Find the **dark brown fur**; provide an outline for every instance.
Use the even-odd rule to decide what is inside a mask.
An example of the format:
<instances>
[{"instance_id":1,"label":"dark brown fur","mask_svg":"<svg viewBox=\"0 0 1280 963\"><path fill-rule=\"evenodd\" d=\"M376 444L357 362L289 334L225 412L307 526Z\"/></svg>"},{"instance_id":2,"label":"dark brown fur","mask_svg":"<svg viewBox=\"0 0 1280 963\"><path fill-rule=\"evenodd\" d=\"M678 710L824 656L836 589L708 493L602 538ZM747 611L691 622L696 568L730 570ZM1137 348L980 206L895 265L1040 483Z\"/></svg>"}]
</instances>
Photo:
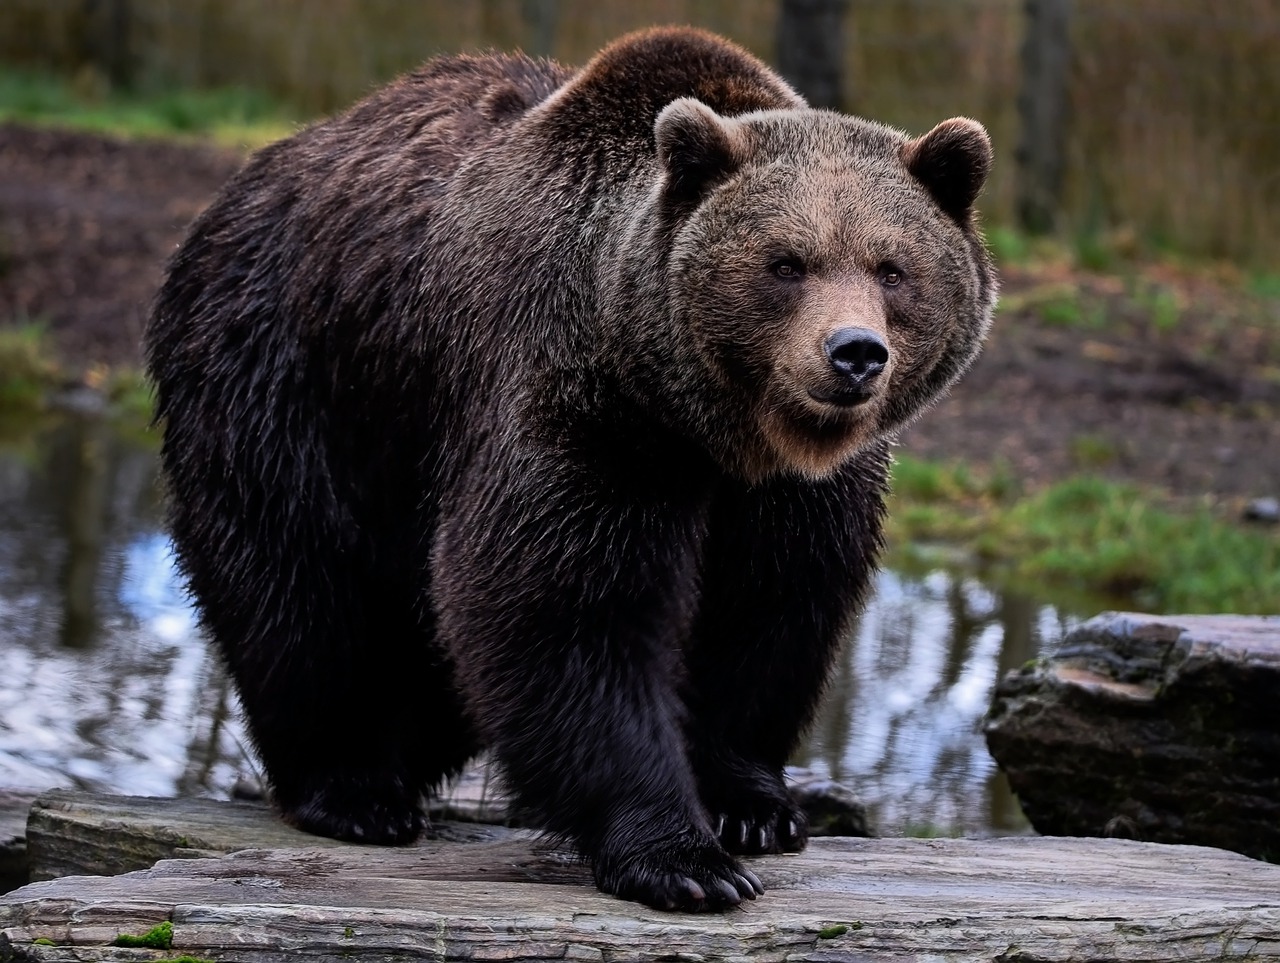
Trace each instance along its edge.
<instances>
[{"instance_id":1,"label":"dark brown fur","mask_svg":"<svg viewBox=\"0 0 1280 963\"><path fill-rule=\"evenodd\" d=\"M807 108L783 82L737 46L693 30L656 30L619 40L578 73L516 56L440 59L332 120L260 152L199 220L173 261L147 333L148 362L158 390L175 543L207 628L228 662L279 805L302 828L347 839L401 843L421 831L420 798L487 744L522 803L590 857L602 889L662 907L721 908L762 891L733 855L801 848L805 821L782 786L782 767L811 716L841 635L863 596L879 550L889 437L960 375L977 350L990 318L995 284L969 209L991 162L985 134L971 121L951 121L915 142L875 124ZM854 327L883 355L883 367L850 375L831 338Z\"/></svg>"}]
</instances>

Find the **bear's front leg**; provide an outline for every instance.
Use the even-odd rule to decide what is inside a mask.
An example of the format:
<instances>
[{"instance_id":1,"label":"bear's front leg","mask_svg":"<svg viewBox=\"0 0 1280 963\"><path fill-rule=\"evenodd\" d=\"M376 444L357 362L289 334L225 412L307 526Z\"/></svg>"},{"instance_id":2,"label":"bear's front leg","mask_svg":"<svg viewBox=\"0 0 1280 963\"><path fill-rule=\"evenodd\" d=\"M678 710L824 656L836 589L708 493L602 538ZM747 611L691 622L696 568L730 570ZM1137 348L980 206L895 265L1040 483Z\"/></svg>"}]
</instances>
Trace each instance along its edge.
<instances>
[{"instance_id":1,"label":"bear's front leg","mask_svg":"<svg viewBox=\"0 0 1280 963\"><path fill-rule=\"evenodd\" d=\"M764 891L758 879L727 854L714 835L685 753L678 688L679 646L692 616L705 500L688 492L662 491L633 477L602 477L600 470L525 450L485 463L446 503L433 557L434 599L441 636L449 647L468 709L500 762L519 802L540 817L549 833L573 841L590 860L600 889L662 909L713 910L727 908Z\"/></svg>"},{"instance_id":2,"label":"bear's front leg","mask_svg":"<svg viewBox=\"0 0 1280 963\"><path fill-rule=\"evenodd\" d=\"M783 782L783 768L811 720L849 621L863 601L880 550L887 454L882 444L863 452L832 477L819 481L784 476L750 486L743 484L725 486L714 503L702 565L700 606L686 660L687 734L700 791L726 850L741 854L799 851L807 842L807 821Z\"/></svg>"}]
</instances>

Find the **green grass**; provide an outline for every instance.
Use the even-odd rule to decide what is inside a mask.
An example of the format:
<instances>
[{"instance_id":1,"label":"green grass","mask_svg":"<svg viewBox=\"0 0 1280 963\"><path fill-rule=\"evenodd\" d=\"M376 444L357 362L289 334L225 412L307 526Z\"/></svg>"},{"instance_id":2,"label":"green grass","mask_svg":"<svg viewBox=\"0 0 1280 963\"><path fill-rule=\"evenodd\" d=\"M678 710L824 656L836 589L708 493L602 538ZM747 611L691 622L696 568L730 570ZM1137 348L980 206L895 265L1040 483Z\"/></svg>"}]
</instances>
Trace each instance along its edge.
<instances>
[{"instance_id":1,"label":"green grass","mask_svg":"<svg viewBox=\"0 0 1280 963\"><path fill-rule=\"evenodd\" d=\"M1033 259L1034 246L1031 240L1025 233L1003 225L995 225L988 228L985 232L987 244L998 265L1025 264Z\"/></svg>"},{"instance_id":2,"label":"green grass","mask_svg":"<svg viewBox=\"0 0 1280 963\"><path fill-rule=\"evenodd\" d=\"M893 550L907 552L918 541L944 541L963 547L968 559L978 559L992 580L1108 596L1138 608L1167 613L1213 612L1280 613L1280 533L1238 524L1203 506L1175 507L1157 493L1083 474L1022 496L1009 490L1005 481L992 485L997 473L982 477L963 467L940 466L901 456L895 466L889 530Z\"/></svg>"},{"instance_id":3,"label":"green grass","mask_svg":"<svg viewBox=\"0 0 1280 963\"><path fill-rule=\"evenodd\" d=\"M1250 291L1257 296L1270 299L1280 299L1280 273L1259 273L1254 275L1249 279L1248 286Z\"/></svg>"},{"instance_id":4,"label":"green grass","mask_svg":"<svg viewBox=\"0 0 1280 963\"><path fill-rule=\"evenodd\" d=\"M176 89L138 94L111 91L91 78L69 79L48 73L4 67L0 69L0 120L62 126L121 136L144 137L200 137L233 147L257 147L287 135L297 128L298 120L264 93L244 88L197 90Z\"/></svg>"}]
</instances>

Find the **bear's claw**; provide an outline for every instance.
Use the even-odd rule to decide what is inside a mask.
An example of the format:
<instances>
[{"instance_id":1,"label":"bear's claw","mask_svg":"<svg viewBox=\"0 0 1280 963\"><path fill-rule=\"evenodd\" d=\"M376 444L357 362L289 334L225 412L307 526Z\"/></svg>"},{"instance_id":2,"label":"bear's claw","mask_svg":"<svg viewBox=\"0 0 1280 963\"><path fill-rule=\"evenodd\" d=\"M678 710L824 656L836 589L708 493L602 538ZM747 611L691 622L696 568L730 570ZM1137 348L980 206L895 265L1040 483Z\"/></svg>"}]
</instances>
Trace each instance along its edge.
<instances>
[{"instance_id":1,"label":"bear's claw","mask_svg":"<svg viewBox=\"0 0 1280 963\"><path fill-rule=\"evenodd\" d=\"M727 852L737 855L753 855L798 852L804 849L807 842L807 819L799 809L789 804L784 804L763 816L743 816L721 813L716 816L717 837Z\"/></svg>"},{"instance_id":2,"label":"bear's claw","mask_svg":"<svg viewBox=\"0 0 1280 963\"><path fill-rule=\"evenodd\" d=\"M603 857L596 860L596 880L600 888L621 898L640 902L657 909L695 912L720 911L737 906L745 899L754 899L765 892L763 885L755 874L744 868L715 844L704 844L691 847L677 846L647 852L619 860Z\"/></svg>"}]
</instances>

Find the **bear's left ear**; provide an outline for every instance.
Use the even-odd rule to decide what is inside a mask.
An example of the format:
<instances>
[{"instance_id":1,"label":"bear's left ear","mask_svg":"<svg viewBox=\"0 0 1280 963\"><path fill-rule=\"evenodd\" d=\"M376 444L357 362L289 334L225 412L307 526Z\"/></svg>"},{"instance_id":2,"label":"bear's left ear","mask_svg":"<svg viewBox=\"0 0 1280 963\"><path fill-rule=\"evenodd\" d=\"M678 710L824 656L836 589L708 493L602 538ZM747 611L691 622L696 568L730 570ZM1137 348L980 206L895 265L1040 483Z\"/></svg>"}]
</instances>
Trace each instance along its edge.
<instances>
[{"instance_id":1,"label":"bear's left ear","mask_svg":"<svg viewBox=\"0 0 1280 963\"><path fill-rule=\"evenodd\" d=\"M909 172L925 186L944 212L962 224L967 221L969 213L989 174L993 160L993 151L986 129L979 122L966 118L952 118L941 123L922 136L906 142L902 148L901 157Z\"/></svg>"},{"instance_id":2,"label":"bear's left ear","mask_svg":"<svg viewBox=\"0 0 1280 963\"><path fill-rule=\"evenodd\" d=\"M699 100L685 97L675 100L660 112L655 122L655 137L659 158L667 173L666 194L678 201L696 201L711 187L725 179L739 167L746 154L740 127L736 121L721 116Z\"/></svg>"}]
</instances>

